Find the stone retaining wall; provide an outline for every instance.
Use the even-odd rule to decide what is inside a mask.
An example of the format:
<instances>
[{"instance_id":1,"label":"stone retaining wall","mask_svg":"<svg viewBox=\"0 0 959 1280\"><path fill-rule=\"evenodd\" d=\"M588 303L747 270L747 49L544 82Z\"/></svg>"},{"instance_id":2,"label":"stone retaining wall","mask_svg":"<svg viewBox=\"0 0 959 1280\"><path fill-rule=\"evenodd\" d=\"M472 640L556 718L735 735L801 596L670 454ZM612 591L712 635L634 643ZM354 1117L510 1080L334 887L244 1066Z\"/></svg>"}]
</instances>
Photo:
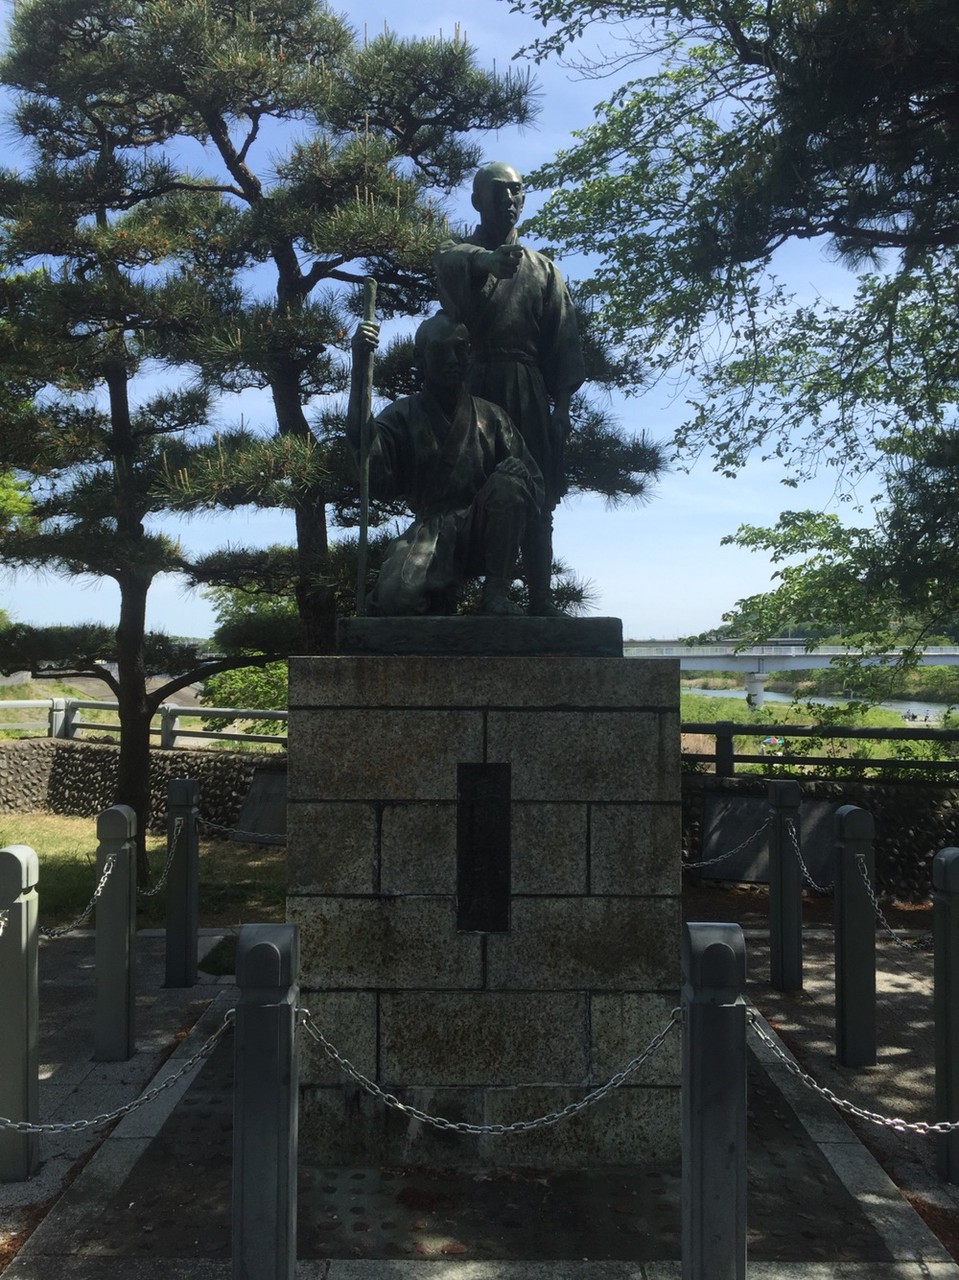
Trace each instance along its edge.
<instances>
[{"instance_id":1,"label":"stone retaining wall","mask_svg":"<svg viewBox=\"0 0 959 1280\"><path fill-rule=\"evenodd\" d=\"M931 863L940 848L959 844L959 789L924 783L847 780L835 781L800 778L803 798L840 805L855 804L873 813L876 826L875 848L877 881L881 890L893 893L902 900L915 901L927 898L931 891ZM683 858L694 861L703 857L703 826L706 795L766 797L767 781L757 775L727 778L703 774L691 774L683 776Z\"/></svg>"},{"instance_id":2,"label":"stone retaining wall","mask_svg":"<svg viewBox=\"0 0 959 1280\"><path fill-rule=\"evenodd\" d=\"M877 820L876 861L879 886L909 901L928 897L932 858L940 848L959 844L959 789L925 783L836 780L801 779L804 796L836 804L857 804L869 810ZM48 809L58 813L92 817L114 802L118 747L110 744L37 738L0 740L0 812L11 813ZM283 768L285 756L192 749L167 751L156 749L151 753L154 802L151 826L162 831L167 779L174 777L198 777L200 784L203 817L212 822L234 826L256 767ZM686 774L682 779L683 849L686 860L701 858L704 800L707 793L761 797L766 795L766 780L754 775L726 779L707 774Z\"/></svg>"},{"instance_id":3,"label":"stone retaining wall","mask_svg":"<svg viewBox=\"0 0 959 1280\"><path fill-rule=\"evenodd\" d=\"M119 748L113 744L34 738L0 742L0 812L13 813L45 809L60 814L93 817L116 802L115 794ZM172 778L192 777L199 780L202 818L230 828L235 825L256 767L274 767L285 758L267 753L236 753L198 749L180 750L154 749L151 753L152 830L164 831L167 782Z\"/></svg>"}]
</instances>

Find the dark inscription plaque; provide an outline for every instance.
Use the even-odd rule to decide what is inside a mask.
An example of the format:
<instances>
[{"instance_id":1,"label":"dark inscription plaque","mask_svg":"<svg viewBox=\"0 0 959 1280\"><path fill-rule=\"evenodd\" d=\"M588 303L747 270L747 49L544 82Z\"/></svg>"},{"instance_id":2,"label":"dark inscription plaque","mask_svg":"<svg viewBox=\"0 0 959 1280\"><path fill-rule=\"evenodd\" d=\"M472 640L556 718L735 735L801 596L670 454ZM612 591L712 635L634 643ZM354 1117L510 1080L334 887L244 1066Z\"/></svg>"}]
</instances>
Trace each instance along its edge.
<instances>
[{"instance_id":1,"label":"dark inscription plaque","mask_svg":"<svg viewBox=\"0 0 959 1280\"><path fill-rule=\"evenodd\" d=\"M510 829L511 765L501 764L459 764L457 776L457 927L460 931L481 932L507 932L509 928L510 900Z\"/></svg>"}]
</instances>

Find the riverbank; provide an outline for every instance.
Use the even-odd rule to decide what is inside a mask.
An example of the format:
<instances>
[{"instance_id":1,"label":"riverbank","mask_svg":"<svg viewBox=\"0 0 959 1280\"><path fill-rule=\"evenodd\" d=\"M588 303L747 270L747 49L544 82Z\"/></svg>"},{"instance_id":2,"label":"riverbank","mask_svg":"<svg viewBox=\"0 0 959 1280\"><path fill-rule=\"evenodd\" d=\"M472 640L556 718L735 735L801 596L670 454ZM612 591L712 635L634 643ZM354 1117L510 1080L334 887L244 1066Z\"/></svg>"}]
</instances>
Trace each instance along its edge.
<instances>
[{"instance_id":1,"label":"riverbank","mask_svg":"<svg viewBox=\"0 0 959 1280\"><path fill-rule=\"evenodd\" d=\"M945 706L959 705L959 667L928 665L909 671L894 673L894 682L884 692L884 701L939 703ZM848 686L849 676L829 666L801 672L801 680L795 671L775 671L768 673L765 690L796 698L828 696L847 699L867 696ZM741 688L742 677L735 674L704 670L700 672L684 672L683 685L709 689Z\"/></svg>"},{"instance_id":2,"label":"riverbank","mask_svg":"<svg viewBox=\"0 0 959 1280\"><path fill-rule=\"evenodd\" d=\"M890 700L878 704L875 710L888 713L894 718L869 721L858 719L849 723L874 723L877 727L886 725L890 727L903 723L923 723L934 727L942 724L951 707L944 703ZM763 696L763 706L770 710L777 706L784 708L798 706L804 713L804 719L809 720L804 710L807 706L829 708L835 707L846 708L850 700L842 697L826 695L797 695L766 689ZM736 712L745 709L746 693L745 688L726 687L688 686L684 680L681 690L682 696L712 699L712 711L717 712L716 699L737 703ZM684 719L699 719L698 715L688 714L684 711Z\"/></svg>"}]
</instances>

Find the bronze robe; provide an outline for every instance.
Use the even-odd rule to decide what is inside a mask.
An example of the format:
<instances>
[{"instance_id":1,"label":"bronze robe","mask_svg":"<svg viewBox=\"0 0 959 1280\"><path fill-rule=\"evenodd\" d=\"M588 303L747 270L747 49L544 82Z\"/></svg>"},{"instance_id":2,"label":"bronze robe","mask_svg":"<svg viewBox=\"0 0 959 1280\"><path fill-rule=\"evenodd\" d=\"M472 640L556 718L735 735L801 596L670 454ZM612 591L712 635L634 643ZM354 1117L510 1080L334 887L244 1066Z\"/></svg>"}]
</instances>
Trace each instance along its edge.
<instances>
[{"instance_id":1,"label":"bronze robe","mask_svg":"<svg viewBox=\"0 0 959 1280\"><path fill-rule=\"evenodd\" d=\"M478 251L499 247L484 240L481 227L461 241L448 240L438 250L434 260L441 306L451 317L467 326L470 334L473 362L468 384L471 392L505 408L544 475L547 509L553 509L565 492L564 433L551 422L550 402L557 390L575 391L583 382L585 371L574 308L559 269L543 255L524 246L517 274L510 279L474 278L471 260ZM517 240L513 231L509 243Z\"/></svg>"},{"instance_id":2,"label":"bronze robe","mask_svg":"<svg viewBox=\"0 0 959 1280\"><path fill-rule=\"evenodd\" d=\"M370 600L371 612L426 613L452 611L457 588L471 575L486 572L474 527L475 504L488 480L506 458L519 458L528 470L524 501L533 515L544 501L541 473L507 415L500 407L469 395L464 388L451 421L428 392L401 399L384 409L373 422L370 461L370 492L383 499L402 498L413 512L414 522L390 548ZM399 598L405 602L400 611L394 603Z\"/></svg>"}]
</instances>

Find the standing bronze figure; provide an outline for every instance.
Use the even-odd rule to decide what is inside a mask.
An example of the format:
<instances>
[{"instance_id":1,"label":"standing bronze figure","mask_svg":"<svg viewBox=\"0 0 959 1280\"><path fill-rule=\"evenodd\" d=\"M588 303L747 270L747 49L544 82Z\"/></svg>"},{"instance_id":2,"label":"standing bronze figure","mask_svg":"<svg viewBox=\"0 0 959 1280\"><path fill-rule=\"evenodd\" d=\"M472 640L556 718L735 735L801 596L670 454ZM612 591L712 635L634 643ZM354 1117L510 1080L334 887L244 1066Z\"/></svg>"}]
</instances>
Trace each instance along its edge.
<instances>
[{"instance_id":1,"label":"standing bronze figure","mask_svg":"<svg viewBox=\"0 0 959 1280\"><path fill-rule=\"evenodd\" d=\"M442 244L435 257L439 298L445 311L467 326L473 345L469 390L505 409L520 432L545 481L545 501L537 518L528 522L522 541L522 556L529 594L529 613L543 616L560 615L551 598L552 512L566 491L564 459L565 444L570 428L570 399L585 377L575 310L560 272L547 257L518 243L516 228L524 203L523 177L507 163L492 162L479 169L474 180L472 202L481 222L472 235Z\"/></svg>"}]
</instances>

